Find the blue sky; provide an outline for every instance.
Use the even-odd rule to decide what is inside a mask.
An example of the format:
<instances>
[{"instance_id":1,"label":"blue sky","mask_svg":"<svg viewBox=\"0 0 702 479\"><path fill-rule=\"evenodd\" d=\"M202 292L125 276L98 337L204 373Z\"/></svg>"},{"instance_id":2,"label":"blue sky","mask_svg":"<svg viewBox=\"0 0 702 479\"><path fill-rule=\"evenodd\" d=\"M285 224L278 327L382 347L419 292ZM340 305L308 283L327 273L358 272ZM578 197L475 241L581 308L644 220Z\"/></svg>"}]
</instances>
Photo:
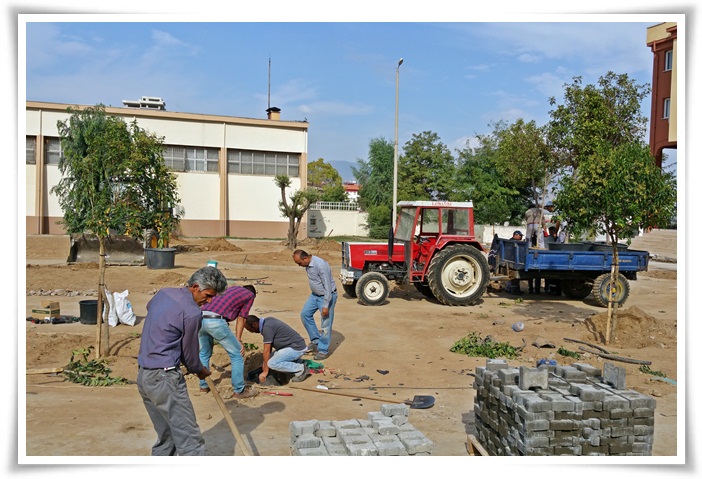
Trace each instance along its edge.
<instances>
[{"instance_id":1,"label":"blue sky","mask_svg":"<svg viewBox=\"0 0 702 479\"><path fill-rule=\"evenodd\" d=\"M26 17L26 100L122 106L122 100L135 100L144 95L162 97L171 111L265 118L268 101L270 59L270 106L281 108L281 120L309 120L309 161L321 158L337 167L345 180L353 179L348 166L367 158L369 140L379 137L394 141L396 69L400 57L398 134L400 149L415 134L433 130L454 154L477 134L491 132L490 122L522 118L542 124L548 122L549 97L560 98L564 84L581 75L585 83L593 83L609 71L628 74L639 83L651 83L652 53L646 45L646 28L661 22L680 20L670 15L606 15L528 16L482 15L483 20L414 22L357 21L274 22L238 21L239 17L211 16L180 17L162 14L145 16L95 15ZM649 113L648 99L644 101L644 115Z\"/></svg>"}]
</instances>

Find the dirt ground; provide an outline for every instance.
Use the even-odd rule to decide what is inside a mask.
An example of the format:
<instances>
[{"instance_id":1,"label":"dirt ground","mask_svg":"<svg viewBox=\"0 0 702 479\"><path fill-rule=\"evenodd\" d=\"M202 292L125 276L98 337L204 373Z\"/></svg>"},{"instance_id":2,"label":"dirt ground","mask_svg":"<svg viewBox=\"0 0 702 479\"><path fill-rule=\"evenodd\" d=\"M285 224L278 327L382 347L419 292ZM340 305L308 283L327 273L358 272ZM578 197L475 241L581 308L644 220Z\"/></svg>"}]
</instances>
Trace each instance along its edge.
<instances>
[{"instance_id":1,"label":"dirt ground","mask_svg":"<svg viewBox=\"0 0 702 479\"><path fill-rule=\"evenodd\" d=\"M480 303L471 307L447 307L427 299L410 286L394 287L385 305L369 308L344 295L340 286L330 357L324 361L324 373L314 374L301 385L310 389L322 384L346 395L335 395L280 386L266 389L289 392L292 396L263 395L245 400L226 400L227 409L254 456L290 456L289 423L296 420L340 420L366 418L368 412L380 410L383 399L404 400L420 394L436 397L434 408L410 410L409 421L435 443L434 456L468 456L466 435L474 433L472 373L487 360L450 352L452 344L473 332L516 346L526 345L518 359L507 360L510 366L534 366L539 358L552 358L562 365L579 361L603 368L604 358L580 350L581 343L566 341L566 337L602 346L607 312L590 297L582 301L550 296L526 294L519 299L491 288ZM278 241L226 240L179 240L174 270L151 270L143 266L110 266L104 283L111 292L127 291L138 320L134 326L119 324L109 330L110 355L108 361L113 375L129 379L127 386L89 387L67 382L61 374L41 373L42 369L63 367L69 362L72 351L96 344L96 326L76 322L61 324L21 323L18 347L20 364L26 359L27 378L20 376L19 415L26 413L26 438L20 430L19 451L29 457L71 456L79 464L84 456L148 456L156 436L136 389L137 356L146 303L159 288L181 286L196 269L215 259L232 284L256 284L258 294L252 313L282 319L307 338L298 314L309 293L305 271L294 264L290 252ZM656 398L653 456L683 456L677 445L679 422L677 404L678 353L677 276L675 265L655 263L631 285L631 296L619 313L617 333L606 349L617 356L651 361L650 370L663 372L671 382L641 371L638 364L614 362L626 370L626 387ZM67 318L80 316L79 301L96 298L98 265L66 265L70 242L66 236L28 236L26 246L26 317L47 298L60 302L61 314ZM188 376L189 393L205 438L207 456L243 455L212 393L200 394L196 377ZM340 265L340 243L308 240L301 247L329 261L336 279ZM231 384L228 358L220 347L214 347L213 378L223 394ZM251 352L246 361L247 372L261 364L260 350ZM556 353L560 347L582 354L580 360ZM260 336L244 332L244 341L261 346ZM522 332L514 332L510 326L520 320L525 326ZM554 344L555 348L533 346L537 341Z\"/></svg>"}]
</instances>

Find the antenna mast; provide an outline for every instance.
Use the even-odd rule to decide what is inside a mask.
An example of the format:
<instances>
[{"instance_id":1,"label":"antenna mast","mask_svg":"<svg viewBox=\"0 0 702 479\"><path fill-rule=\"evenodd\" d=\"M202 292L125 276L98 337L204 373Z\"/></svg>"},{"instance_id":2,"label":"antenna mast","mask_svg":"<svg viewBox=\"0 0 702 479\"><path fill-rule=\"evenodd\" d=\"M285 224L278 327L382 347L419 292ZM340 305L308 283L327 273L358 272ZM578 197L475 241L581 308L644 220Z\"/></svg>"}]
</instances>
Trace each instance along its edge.
<instances>
[{"instance_id":1,"label":"antenna mast","mask_svg":"<svg viewBox=\"0 0 702 479\"><path fill-rule=\"evenodd\" d=\"M268 74L268 109L270 109L270 82L271 64L271 60L269 55Z\"/></svg>"}]
</instances>

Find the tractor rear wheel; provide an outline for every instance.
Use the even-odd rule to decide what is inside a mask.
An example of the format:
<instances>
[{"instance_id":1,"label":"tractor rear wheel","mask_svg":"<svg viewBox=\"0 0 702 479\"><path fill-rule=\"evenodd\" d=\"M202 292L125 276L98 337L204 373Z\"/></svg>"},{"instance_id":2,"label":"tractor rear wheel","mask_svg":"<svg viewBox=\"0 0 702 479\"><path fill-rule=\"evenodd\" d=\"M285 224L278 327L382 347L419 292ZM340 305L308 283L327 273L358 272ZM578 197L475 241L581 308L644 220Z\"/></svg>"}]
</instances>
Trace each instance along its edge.
<instances>
[{"instance_id":1,"label":"tractor rear wheel","mask_svg":"<svg viewBox=\"0 0 702 479\"><path fill-rule=\"evenodd\" d=\"M345 292L348 296L352 298L356 298L357 296L356 291L356 287L357 281L355 281L351 284L342 284L342 286Z\"/></svg>"},{"instance_id":2,"label":"tractor rear wheel","mask_svg":"<svg viewBox=\"0 0 702 479\"><path fill-rule=\"evenodd\" d=\"M445 248L434 256L429 266L427 276L429 286L436 299L445 305L454 306L462 306L475 304L483 295L487 289L489 278L489 272L487 259L485 255L475 247L465 244L456 244Z\"/></svg>"},{"instance_id":3,"label":"tractor rear wheel","mask_svg":"<svg viewBox=\"0 0 702 479\"><path fill-rule=\"evenodd\" d=\"M389 283L387 279L383 274L376 272L370 272L362 275L357 281L355 292L357 297L361 303L367 306L374 306L384 303L389 293Z\"/></svg>"},{"instance_id":4,"label":"tractor rear wheel","mask_svg":"<svg viewBox=\"0 0 702 479\"><path fill-rule=\"evenodd\" d=\"M584 280L562 280L561 285L563 292L565 296L571 299L584 299L592 292L593 288L592 284Z\"/></svg>"},{"instance_id":5,"label":"tractor rear wheel","mask_svg":"<svg viewBox=\"0 0 702 479\"><path fill-rule=\"evenodd\" d=\"M428 284L417 282L415 282L414 285L417 290L423 295L428 298L432 299L436 299L431 289Z\"/></svg>"},{"instance_id":6,"label":"tractor rear wheel","mask_svg":"<svg viewBox=\"0 0 702 479\"><path fill-rule=\"evenodd\" d=\"M617 303L620 308L626 301L629 295L630 289L629 281L621 274L619 274L612 287L611 274L609 273L604 273L596 278L593 285L593 295L596 301L600 306L607 307L609 302L609 298L610 290L612 290L613 296L613 300Z\"/></svg>"}]
</instances>

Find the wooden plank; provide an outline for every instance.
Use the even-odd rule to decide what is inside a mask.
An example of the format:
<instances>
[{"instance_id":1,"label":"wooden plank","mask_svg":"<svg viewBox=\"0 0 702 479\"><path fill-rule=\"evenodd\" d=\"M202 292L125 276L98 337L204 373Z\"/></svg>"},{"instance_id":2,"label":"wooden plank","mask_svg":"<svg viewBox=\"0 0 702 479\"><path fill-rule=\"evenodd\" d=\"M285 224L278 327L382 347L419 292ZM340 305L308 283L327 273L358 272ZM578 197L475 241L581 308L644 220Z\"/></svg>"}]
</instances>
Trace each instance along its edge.
<instances>
[{"instance_id":1,"label":"wooden plank","mask_svg":"<svg viewBox=\"0 0 702 479\"><path fill-rule=\"evenodd\" d=\"M64 368L44 368L40 369L30 369L26 371L26 374L42 374L59 373L63 372Z\"/></svg>"},{"instance_id":2,"label":"wooden plank","mask_svg":"<svg viewBox=\"0 0 702 479\"><path fill-rule=\"evenodd\" d=\"M489 456L489 454L482 446L474 436L469 434L468 437L467 447L469 455L473 456L477 455L482 456Z\"/></svg>"}]
</instances>

